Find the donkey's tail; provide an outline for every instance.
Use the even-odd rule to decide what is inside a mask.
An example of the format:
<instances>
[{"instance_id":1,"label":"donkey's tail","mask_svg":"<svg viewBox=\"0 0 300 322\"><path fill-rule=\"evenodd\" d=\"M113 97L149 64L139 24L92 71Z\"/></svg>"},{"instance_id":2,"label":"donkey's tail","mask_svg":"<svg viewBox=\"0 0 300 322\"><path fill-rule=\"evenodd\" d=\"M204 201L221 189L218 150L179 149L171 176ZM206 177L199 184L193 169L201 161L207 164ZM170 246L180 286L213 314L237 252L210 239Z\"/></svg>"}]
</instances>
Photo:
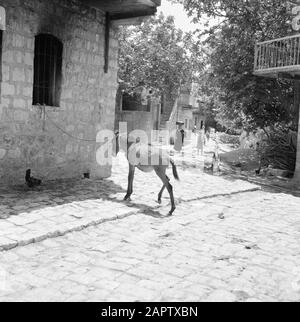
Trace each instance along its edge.
<instances>
[{"instance_id":1,"label":"donkey's tail","mask_svg":"<svg viewBox=\"0 0 300 322\"><path fill-rule=\"evenodd\" d=\"M180 180L177 170L177 168L173 160L170 160L170 162L172 166L173 174L175 179L179 181Z\"/></svg>"}]
</instances>

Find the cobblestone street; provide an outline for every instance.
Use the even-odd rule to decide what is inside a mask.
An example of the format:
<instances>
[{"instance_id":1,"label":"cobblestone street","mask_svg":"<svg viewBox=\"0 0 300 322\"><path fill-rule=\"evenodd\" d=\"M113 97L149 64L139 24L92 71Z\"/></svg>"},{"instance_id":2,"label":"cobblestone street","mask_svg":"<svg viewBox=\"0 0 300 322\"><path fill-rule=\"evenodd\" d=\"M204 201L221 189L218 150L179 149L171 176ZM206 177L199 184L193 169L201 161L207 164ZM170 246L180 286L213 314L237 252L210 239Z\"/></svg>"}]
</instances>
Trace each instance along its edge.
<instances>
[{"instance_id":1,"label":"cobblestone street","mask_svg":"<svg viewBox=\"0 0 300 322\"><path fill-rule=\"evenodd\" d=\"M133 318L141 316L168 318L199 316L199 304L189 308L189 302L300 302L300 1L237 1L217 0L0 0L0 302L97 302L97 318ZM111 302L154 303L148 312L144 309L114 309ZM88 317L91 311L69 310L67 320L72 315Z\"/></svg>"},{"instance_id":2,"label":"cobblestone street","mask_svg":"<svg viewBox=\"0 0 300 322\"><path fill-rule=\"evenodd\" d=\"M46 184L38 191L27 191L21 189L0 192L0 249L0 301L300 301L300 199L290 195L261 191L259 187L240 180L226 180L222 177L207 175L196 169L179 169L180 182L174 182L174 189L177 202L177 209L173 217L167 217L169 202L166 194L161 207L155 202L161 186L159 179L153 174L136 173L135 190L131 203L122 202L127 184L127 166L122 155L114 166L113 176L108 180L94 182L87 180Z\"/></svg>"}]
</instances>

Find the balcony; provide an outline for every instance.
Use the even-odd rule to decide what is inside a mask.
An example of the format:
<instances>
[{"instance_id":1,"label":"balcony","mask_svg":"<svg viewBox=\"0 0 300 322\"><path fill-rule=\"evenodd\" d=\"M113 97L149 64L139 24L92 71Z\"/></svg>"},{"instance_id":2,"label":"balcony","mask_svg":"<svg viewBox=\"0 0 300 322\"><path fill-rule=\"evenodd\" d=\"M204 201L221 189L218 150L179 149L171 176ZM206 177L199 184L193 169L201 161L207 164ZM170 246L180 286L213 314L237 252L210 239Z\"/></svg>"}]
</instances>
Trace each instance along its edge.
<instances>
[{"instance_id":1,"label":"balcony","mask_svg":"<svg viewBox=\"0 0 300 322\"><path fill-rule=\"evenodd\" d=\"M275 77L292 78L299 78L300 74L300 34L298 35L262 42L256 44L255 53L254 74L258 76L270 77L277 78Z\"/></svg>"}]
</instances>

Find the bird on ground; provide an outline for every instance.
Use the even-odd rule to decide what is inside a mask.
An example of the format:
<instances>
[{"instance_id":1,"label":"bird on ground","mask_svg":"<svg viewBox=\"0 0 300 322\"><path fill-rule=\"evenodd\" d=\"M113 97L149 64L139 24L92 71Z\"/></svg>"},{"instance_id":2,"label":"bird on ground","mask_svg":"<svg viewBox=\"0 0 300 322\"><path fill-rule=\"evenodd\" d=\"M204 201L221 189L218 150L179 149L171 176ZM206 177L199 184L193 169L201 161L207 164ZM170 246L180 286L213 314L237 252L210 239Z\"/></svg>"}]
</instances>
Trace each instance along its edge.
<instances>
[{"instance_id":1,"label":"bird on ground","mask_svg":"<svg viewBox=\"0 0 300 322\"><path fill-rule=\"evenodd\" d=\"M39 179L37 179L33 177L31 177L31 171L29 168L26 172L26 176L25 178L27 185L29 188L33 188L41 185L42 183L43 182Z\"/></svg>"}]
</instances>

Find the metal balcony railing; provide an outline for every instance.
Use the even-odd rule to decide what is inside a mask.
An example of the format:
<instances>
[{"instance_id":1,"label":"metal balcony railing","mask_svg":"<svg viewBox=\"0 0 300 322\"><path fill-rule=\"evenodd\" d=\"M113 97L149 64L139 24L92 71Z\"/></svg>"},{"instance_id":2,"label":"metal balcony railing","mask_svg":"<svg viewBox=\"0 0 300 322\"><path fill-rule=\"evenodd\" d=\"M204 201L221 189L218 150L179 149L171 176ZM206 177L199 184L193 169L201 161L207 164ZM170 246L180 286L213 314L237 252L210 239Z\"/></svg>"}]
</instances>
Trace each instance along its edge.
<instances>
[{"instance_id":1,"label":"metal balcony railing","mask_svg":"<svg viewBox=\"0 0 300 322\"><path fill-rule=\"evenodd\" d=\"M300 34L298 35L262 42L256 44L255 52L254 73L257 75L269 75L281 73L294 73L300 72Z\"/></svg>"}]
</instances>

